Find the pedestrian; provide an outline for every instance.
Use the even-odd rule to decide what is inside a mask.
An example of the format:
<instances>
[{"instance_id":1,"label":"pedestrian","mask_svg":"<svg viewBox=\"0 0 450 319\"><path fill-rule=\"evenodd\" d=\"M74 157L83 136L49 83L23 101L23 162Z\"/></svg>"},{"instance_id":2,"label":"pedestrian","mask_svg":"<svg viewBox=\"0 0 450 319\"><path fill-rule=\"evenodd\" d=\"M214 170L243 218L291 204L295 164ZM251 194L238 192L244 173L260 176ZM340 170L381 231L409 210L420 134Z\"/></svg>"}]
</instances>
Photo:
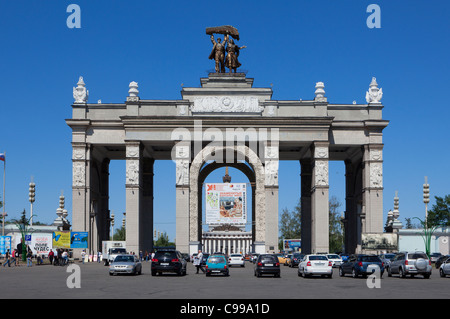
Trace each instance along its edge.
<instances>
[{"instance_id":1,"label":"pedestrian","mask_svg":"<svg viewBox=\"0 0 450 319\"><path fill-rule=\"evenodd\" d=\"M55 253L51 250L53 249L51 249L48 255L49 260L50 264L53 264L54 254Z\"/></svg>"},{"instance_id":2,"label":"pedestrian","mask_svg":"<svg viewBox=\"0 0 450 319\"><path fill-rule=\"evenodd\" d=\"M14 266L17 266L16 259L16 250L14 250L11 255L10 263L14 262Z\"/></svg>"},{"instance_id":3,"label":"pedestrian","mask_svg":"<svg viewBox=\"0 0 450 319\"><path fill-rule=\"evenodd\" d=\"M27 267L32 267L32 251L30 250L28 250L26 258L27 258Z\"/></svg>"},{"instance_id":4,"label":"pedestrian","mask_svg":"<svg viewBox=\"0 0 450 319\"><path fill-rule=\"evenodd\" d=\"M86 263L85 262L85 259L86 253L84 249L81 254L82 264Z\"/></svg>"},{"instance_id":5,"label":"pedestrian","mask_svg":"<svg viewBox=\"0 0 450 319\"><path fill-rule=\"evenodd\" d=\"M62 254L62 257L64 261L64 265L67 265L68 263L68 254L67 250L64 250Z\"/></svg>"},{"instance_id":6,"label":"pedestrian","mask_svg":"<svg viewBox=\"0 0 450 319\"><path fill-rule=\"evenodd\" d=\"M5 255L5 263L3 264L4 268L7 264L9 268L10 266L10 253L8 248Z\"/></svg>"},{"instance_id":7,"label":"pedestrian","mask_svg":"<svg viewBox=\"0 0 450 319\"><path fill-rule=\"evenodd\" d=\"M98 251L97 256L97 262L100 263L101 261L101 257L102 255L100 251Z\"/></svg>"},{"instance_id":8,"label":"pedestrian","mask_svg":"<svg viewBox=\"0 0 450 319\"><path fill-rule=\"evenodd\" d=\"M198 274L200 269L204 274L205 272L205 270L203 269L201 264L203 255L200 249L198 253L194 258L194 260L193 262L196 267L196 274Z\"/></svg>"}]
</instances>

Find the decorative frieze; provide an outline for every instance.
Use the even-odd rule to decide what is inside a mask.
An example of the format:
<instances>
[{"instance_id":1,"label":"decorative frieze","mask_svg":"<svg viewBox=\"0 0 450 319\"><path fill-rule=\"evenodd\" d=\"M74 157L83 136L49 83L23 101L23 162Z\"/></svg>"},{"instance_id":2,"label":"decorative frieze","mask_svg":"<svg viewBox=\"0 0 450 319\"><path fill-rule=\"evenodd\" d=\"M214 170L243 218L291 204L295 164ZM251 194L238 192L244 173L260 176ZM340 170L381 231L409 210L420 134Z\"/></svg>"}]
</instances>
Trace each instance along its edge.
<instances>
[{"instance_id":1,"label":"decorative frieze","mask_svg":"<svg viewBox=\"0 0 450 319\"><path fill-rule=\"evenodd\" d=\"M80 161L78 162L73 162L73 187L84 187L86 184L86 177L85 173L86 171L85 166L85 162L84 161Z\"/></svg>"},{"instance_id":2,"label":"decorative frieze","mask_svg":"<svg viewBox=\"0 0 450 319\"><path fill-rule=\"evenodd\" d=\"M196 113L213 113L217 112L228 113L261 113L264 108L259 105L259 101L256 97L246 96L208 96L204 97L199 97L194 99L194 103L191 107L191 112Z\"/></svg>"}]
</instances>

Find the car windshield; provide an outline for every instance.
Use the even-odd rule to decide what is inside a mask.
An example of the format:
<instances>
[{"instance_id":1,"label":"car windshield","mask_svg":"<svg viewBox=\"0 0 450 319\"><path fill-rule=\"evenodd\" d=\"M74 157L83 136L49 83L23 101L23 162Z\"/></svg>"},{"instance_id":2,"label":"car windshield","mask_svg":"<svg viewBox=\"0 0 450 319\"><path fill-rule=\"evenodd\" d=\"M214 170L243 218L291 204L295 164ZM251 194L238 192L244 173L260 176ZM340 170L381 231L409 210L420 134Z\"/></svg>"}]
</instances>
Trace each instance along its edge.
<instances>
[{"instance_id":1,"label":"car windshield","mask_svg":"<svg viewBox=\"0 0 450 319\"><path fill-rule=\"evenodd\" d=\"M271 263L277 262L276 257L269 255L264 255L260 257L260 262L273 262Z\"/></svg>"},{"instance_id":2,"label":"car windshield","mask_svg":"<svg viewBox=\"0 0 450 319\"><path fill-rule=\"evenodd\" d=\"M374 256L362 256L360 259L360 261L365 262L380 262L382 261L378 258L380 257Z\"/></svg>"},{"instance_id":3,"label":"car windshield","mask_svg":"<svg viewBox=\"0 0 450 319\"><path fill-rule=\"evenodd\" d=\"M134 257L132 256L117 256L114 260L114 262L134 262Z\"/></svg>"},{"instance_id":4,"label":"car windshield","mask_svg":"<svg viewBox=\"0 0 450 319\"><path fill-rule=\"evenodd\" d=\"M225 263L225 258L222 256L212 256L208 259L208 263L214 264Z\"/></svg>"},{"instance_id":5,"label":"car windshield","mask_svg":"<svg viewBox=\"0 0 450 319\"><path fill-rule=\"evenodd\" d=\"M242 255L238 254L231 254L231 257L242 257Z\"/></svg>"},{"instance_id":6,"label":"car windshield","mask_svg":"<svg viewBox=\"0 0 450 319\"><path fill-rule=\"evenodd\" d=\"M395 254L387 254L386 253L385 258L390 260L394 258L395 256Z\"/></svg>"},{"instance_id":7,"label":"car windshield","mask_svg":"<svg viewBox=\"0 0 450 319\"><path fill-rule=\"evenodd\" d=\"M427 255L424 253L411 253L413 254L408 254L408 259L420 259L418 258L428 259Z\"/></svg>"},{"instance_id":8,"label":"car windshield","mask_svg":"<svg viewBox=\"0 0 450 319\"><path fill-rule=\"evenodd\" d=\"M163 257L170 258L176 258L176 253L171 251L162 251L164 252L159 251L161 252L156 252L155 257L156 259L161 258L165 258Z\"/></svg>"},{"instance_id":9,"label":"car windshield","mask_svg":"<svg viewBox=\"0 0 450 319\"><path fill-rule=\"evenodd\" d=\"M126 249L122 248L112 248L111 250L111 254L126 253Z\"/></svg>"},{"instance_id":10,"label":"car windshield","mask_svg":"<svg viewBox=\"0 0 450 319\"><path fill-rule=\"evenodd\" d=\"M328 258L333 259L337 259L341 258L337 255L333 254L331 255L327 255Z\"/></svg>"},{"instance_id":11,"label":"car windshield","mask_svg":"<svg viewBox=\"0 0 450 319\"><path fill-rule=\"evenodd\" d=\"M309 260L328 260L326 256L309 256Z\"/></svg>"}]
</instances>

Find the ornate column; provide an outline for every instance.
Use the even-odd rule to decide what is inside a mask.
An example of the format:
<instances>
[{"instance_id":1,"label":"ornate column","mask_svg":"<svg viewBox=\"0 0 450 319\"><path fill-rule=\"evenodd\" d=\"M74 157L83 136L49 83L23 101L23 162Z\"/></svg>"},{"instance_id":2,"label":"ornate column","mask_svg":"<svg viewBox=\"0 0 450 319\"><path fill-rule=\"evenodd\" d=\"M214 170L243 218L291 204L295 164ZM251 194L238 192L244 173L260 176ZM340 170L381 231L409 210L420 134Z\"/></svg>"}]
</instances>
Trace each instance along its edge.
<instances>
[{"instance_id":1,"label":"ornate column","mask_svg":"<svg viewBox=\"0 0 450 319\"><path fill-rule=\"evenodd\" d=\"M328 174L329 142L314 142L311 148L311 153L313 157L312 172L311 207L311 247L312 253L328 252L329 246L329 178Z\"/></svg>"},{"instance_id":2,"label":"ornate column","mask_svg":"<svg viewBox=\"0 0 450 319\"><path fill-rule=\"evenodd\" d=\"M177 250L191 254L197 252L200 245L198 245L191 250L189 246L190 241L189 237L190 223L189 217L190 201L189 174L190 158L190 145L179 143L175 146L176 181L176 244Z\"/></svg>"},{"instance_id":3,"label":"ornate column","mask_svg":"<svg viewBox=\"0 0 450 319\"><path fill-rule=\"evenodd\" d=\"M141 211L142 197L142 180L143 182L142 173L143 168L142 151L142 147L140 141L128 141L126 144L126 243L127 251L138 253L143 244L142 217Z\"/></svg>"},{"instance_id":4,"label":"ornate column","mask_svg":"<svg viewBox=\"0 0 450 319\"><path fill-rule=\"evenodd\" d=\"M279 157L279 148L278 143L265 144L265 190L266 212L265 243L264 251L258 253L265 253L270 250L275 250L278 246L278 231L279 227L278 222L278 198L279 186L278 179Z\"/></svg>"},{"instance_id":5,"label":"ornate column","mask_svg":"<svg viewBox=\"0 0 450 319\"><path fill-rule=\"evenodd\" d=\"M362 208L361 214L362 222L362 233L383 233L383 158L382 156L383 144L370 144L364 145L363 166L363 185Z\"/></svg>"}]
</instances>

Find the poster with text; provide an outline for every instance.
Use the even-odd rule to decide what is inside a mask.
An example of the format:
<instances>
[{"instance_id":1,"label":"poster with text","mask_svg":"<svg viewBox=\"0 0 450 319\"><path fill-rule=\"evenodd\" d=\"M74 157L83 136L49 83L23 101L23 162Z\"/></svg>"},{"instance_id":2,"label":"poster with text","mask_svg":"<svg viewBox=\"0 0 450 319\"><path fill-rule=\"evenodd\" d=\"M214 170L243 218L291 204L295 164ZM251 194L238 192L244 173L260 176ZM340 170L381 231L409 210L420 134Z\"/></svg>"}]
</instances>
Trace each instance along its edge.
<instances>
[{"instance_id":1,"label":"poster with text","mask_svg":"<svg viewBox=\"0 0 450 319\"><path fill-rule=\"evenodd\" d=\"M206 210L206 224L245 224L247 220L247 202L246 183L212 183L210 184L206 184L205 194Z\"/></svg>"},{"instance_id":2,"label":"poster with text","mask_svg":"<svg viewBox=\"0 0 450 319\"><path fill-rule=\"evenodd\" d=\"M35 254L43 255L47 256L49 252L52 247L52 235L50 234L32 234L31 239L30 247L34 255Z\"/></svg>"},{"instance_id":3,"label":"poster with text","mask_svg":"<svg viewBox=\"0 0 450 319\"><path fill-rule=\"evenodd\" d=\"M87 249L88 247L88 232L71 232L71 244L70 242L71 248L82 248Z\"/></svg>"},{"instance_id":4,"label":"poster with text","mask_svg":"<svg viewBox=\"0 0 450 319\"><path fill-rule=\"evenodd\" d=\"M12 252L11 245L11 236L0 236L0 254L4 255L5 254L8 249L10 253Z\"/></svg>"}]
</instances>

